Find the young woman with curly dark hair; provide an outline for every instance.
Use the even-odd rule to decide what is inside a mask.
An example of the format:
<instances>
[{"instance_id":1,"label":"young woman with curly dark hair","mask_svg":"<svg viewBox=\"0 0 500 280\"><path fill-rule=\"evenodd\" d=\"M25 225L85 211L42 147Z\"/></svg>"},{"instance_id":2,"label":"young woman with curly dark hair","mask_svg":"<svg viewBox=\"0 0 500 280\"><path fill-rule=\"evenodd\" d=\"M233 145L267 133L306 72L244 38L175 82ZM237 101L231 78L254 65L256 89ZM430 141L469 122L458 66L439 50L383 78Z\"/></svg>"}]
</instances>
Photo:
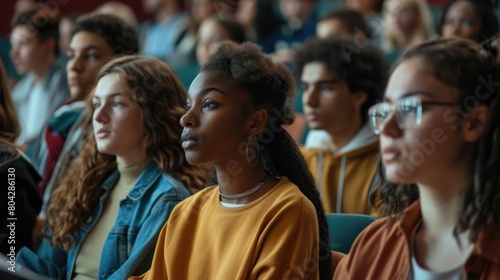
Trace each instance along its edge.
<instances>
[{"instance_id":1,"label":"young woman with curly dark hair","mask_svg":"<svg viewBox=\"0 0 500 280\"><path fill-rule=\"evenodd\" d=\"M188 161L195 165L210 165L214 168L218 185L205 189L177 206L163 229L158 242L151 270L143 275L132 279L332 279L332 266L327 223L322 205L311 174L298 148L283 126L291 123L294 117L289 101L294 95L295 85L291 74L284 65L273 62L271 58L261 52L258 46L250 43L238 44L231 42L224 42L202 67L201 71L190 86L187 102L188 112L181 118L183 147Z\"/></svg>"},{"instance_id":2,"label":"young woman with curly dark hair","mask_svg":"<svg viewBox=\"0 0 500 280\"><path fill-rule=\"evenodd\" d=\"M383 203L382 210L389 216L374 223L358 236L348 256L341 261L336 271L335 279L497 279L500 274L498 249L500 245L500 183L499 176L500 156L498 139L499 135L500 101L498 85L498 67L493 56L472 40L449 38L430 41L417 45L406 52L392 74L382 103L374 105L369 111L373 132L380 134L381 162L380 171L383 178L381 193Z\"/></svg>"}]
</instances>

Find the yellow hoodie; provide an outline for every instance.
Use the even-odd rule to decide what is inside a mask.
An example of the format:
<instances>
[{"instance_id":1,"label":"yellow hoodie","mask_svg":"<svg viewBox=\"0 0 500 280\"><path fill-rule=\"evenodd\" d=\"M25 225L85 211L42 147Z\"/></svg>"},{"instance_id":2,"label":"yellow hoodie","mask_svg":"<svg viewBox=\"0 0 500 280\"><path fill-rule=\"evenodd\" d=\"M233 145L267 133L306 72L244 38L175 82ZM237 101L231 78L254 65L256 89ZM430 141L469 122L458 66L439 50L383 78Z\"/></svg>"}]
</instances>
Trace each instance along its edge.
<instances>
[{"instance_id":1,"label":"yellow hoodie","mask_svg":"<svg viewBox=\"0 0 500 280\"><path fill-rule=\"evenodd\" d=\"M379 215L376 207L372 207L369 198L370 194L376 189L378 182L378 177L376 177L377 165L377 161L379 154L379 147L378 138L369 132L369 127L364 126L352 140L342 149L335 153L328 150L324 147L319 147L303 148L302 152L307 163L316 181L324 206L326 212L367 214L378 217ZM377 206L381 201L377 201Z\"/></svg>"}]
</instances>

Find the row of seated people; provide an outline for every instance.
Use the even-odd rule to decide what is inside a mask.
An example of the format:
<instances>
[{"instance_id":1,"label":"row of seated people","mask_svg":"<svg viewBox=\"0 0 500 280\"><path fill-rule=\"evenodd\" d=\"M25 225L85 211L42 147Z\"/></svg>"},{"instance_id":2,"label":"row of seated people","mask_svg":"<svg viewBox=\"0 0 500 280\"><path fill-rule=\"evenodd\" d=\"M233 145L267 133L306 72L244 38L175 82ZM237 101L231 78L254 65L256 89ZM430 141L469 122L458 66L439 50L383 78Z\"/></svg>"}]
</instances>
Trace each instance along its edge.
<instances>
[{"instance_id":1,"label":"row of seated people","mask_svg":"<svg viewBox=\"0 0 500 280\"><path fill-rule=\"evenodd\" d=\"M335 211L342 212L343 205L347 205L351 204L350 199L343 196L345 192L351 188L350 186L360 186L364 184L358 182L348 183L344 182L349 170L360 173L360 170L369 170L364 174L351 176L358 179L363 178L368 181L368 188L363 186L364 190L360 191L353 191L354 204L363 205L362 211L366 213L367 209L372 209L367 202L367 197L370 190L374 185L373 178L375 171L377 151L372 152L373 148L378 146L376 136L375 139L369 129L370 123L372 132L376 133L380 133L380 126L383 121L379 121L377 117L385 118L384 116L390 115L391 106L380 107L372 107L373 110L379 110L369 114L369 117L367 117L368 108L372 105L374 105L377 98L382 92L385 81L385 70L382 56L374 49L370 47L359 49L355 41L351 41L346 39L327 41L312 41L304 46L303 49L299 49L297 53L297 69L299 69L301 83L304 90L304 97L303 99L309 123L316 128L325 130L329 137L323 138L321 143L324 147L329 148L334 151L344 152L348 155L339 157L340 161L338 168L333 168L333 170L337 169L341 174L328 175L324 178L335 177L339 179L324 185L320 181L316 185L314 181L310 181L313 177L307 175L308 171L306 166L295 167L302 171L291 172L295 170L288 165L280 167L278 162L300 162L301 154L293 152L293 147L284 148L280 146L272 146L279 144L288 143L286 139L291 140L286 137L286 133L280 131L276 131L276 127L281 127L281 125L289 123L292 118L290 114L292 112L286 106L276 112L268 109L267 113L258 110L258 108L269 108L265 106L276 106L276 103L269 101L263 101L267 98L277 98L285 102L287 98L277 97L275 92L281 92L290 98L295 85L288 74L283 74L283 66L276 64L270 64L271 62L265 59L265 57L253 47L246 47L242 49L238 49L238 47L230 47L230 43L225 51L221 50L219 56L214 54L203 67L201 72L193 82L191 86L187 103L188 113L180 120L181 124L188 132L184 132L182 137L183 143L182 149L185 149L187 161L192 164L199 165L212 164L217 172L214 178L217 178L219 189L217 197L220 201L223 207L245 207L240 209L251 208L248 206L242 206L242 205L260 202L260 197L267 197L266 192L274 193L274 187L281 185L278 181L286 182L286 177L297 186L303 195L304 195L313 203L316 213L320 218L318 219L319 235L315 240L321 240L319 244L319 252L320 256L329 256L329 250L325 244L321 245L321 241L328 240L324 233L328 234L328 229L325 230L326 222L321 214L323 211L316 192L310 190L316 190L316 186L320 188L325 207L331 207L338 210L328 210L328 212ZM173 90L160 87L161 82L153 79L158 77L149 76L143 72L148 73L147 65L153 65L157 72L162 67L155 64L154 60L147 60L143 61L137 58L142 66L147 68L138 72L134 72L135 67L129 66L133 69L131 69L121 65L127 65L125 58L122 62L117 62L116 67L111 64L106 66L110 68L104 67L97 78L98 83L89 100L92 105L89 109L88 115L93 117L88 119L80 127L81 132L85 138L84 145L89 145L83 148L81 154L74 165L70 170L61 184L62 187L58 188L50 195L52 200L49 205L47 225L44 231L46 239L45 243L41 243L39 248L37 249L41 256L45 256L43 252L48 252L49 257L42 257L40 261L42 267L50 267L50 269L40 271L36 266L37 262L32 262L30 258L34 257L27 249L19 254L21 264L23 259L26 254L28 261L25 262L35 264L30 268L42 274L51 273L56 273L54 277L64 277L65 274L69 279L73 277L77 274L86 275L86 269L90 268L96 271L96 267L100 270L100 266L106 266L109 262L113 263L121 258L120 256L114 256L109 260L103 259L99 250L96 250L101 258L95 265L97 258L91 253L96 251L94 245L98 248L104 248L104 246L112 246L109 248L121 248L113 246L125 246L124 240L130 240L128 238L136 240L137 236L120 237L123 238L119 242L117 238L122 232L114 227L127 228L124 226L117 226L120 218L118 210L121 210L120 202L127 193L132 194L135 187L138 185L143 188L143 182L148 180L139 178L139 174L143 175L148 169L150 163L154 162L159 166L163 165L167 162L172 162L171 155L163 157L158 155L159 159L155 160L155 156L150 154L142 155L147 151L157 153L158 149L172 146L166 142L161 143L157 148L148 147L145 140L137 137L145 133L141 130L145 127L151 127L152 118L163 108L163 110L169 106L165 104L161 104L159 108L155 110L151 104L143 105L142 110L138 110L137 104L131 104L139 101L139 107L141 99L132 94L132 98L129 97L130 100L120 100L118 97L126 94L114 94L117 92L127 92L129 87L136 94L149 94L159 88L164 92L170 92ZM85 35L94 35L99 34L84 34L87 33L94 33L91 31L75 31L71 43L76 42L70 49L72 53L72 58L68 64L68 73L72 63L81 65L83 57L91 62L98 62L102 63L98 67L94 69L94 75L97 70L107 59L94 59L100 57L94 53L85 53L91 50L100 49L93 46L91 48L85 47L79 49L78 43L86 42L83 39L77 40L78 34L85 38ZM438 102L430 102L419 100L412 100L407 104L408 100L403 99L402 103L397 105L397 126L401 130L407 127L412 128L407 124L409 120L402 120L405 115L399 111L408 110L412 105L415 110L408 113L410 115L415 112L414 121L418 126L422 120L422 107L426 102L431 105ZM176 226L173 233L168 233L169 238L163 241L170 244L170 238L180 232L196 232L189 226L196 226L198 223L203 224L202 228L211 232L210 226L220 225L218 222L212 223L208 223L209 217L214 216L213 212L218 209L207 209L208 212L206 217L181 216L184 214L179 213L178 222L172 222L172 224L187 222L185 220L195 219L194 224L186 225L184 230L182 226ZM148 247L151 253L152 247L156 242L155 236L167 218L160 220L156 217L155 221L159 223L154 225L157 230L149 230L148 235L141 236L140 240L149 244L146 247L145 243L138 244L136 248L137 251L133 251L133 246L129 249L140 255L143 254ZM238 88L244 92L243 96L249 92L257 94L256 100L242 98L235 100L231 99L225 101L237 102L235 103L227 103L231 106L224 106L224 98L215 96L211 98L197 96L214 95L211 85L216 85L212 87L224 95L228 92L238 91ZM408 168L414 168L422 164L418 160L422 157L421 153L409 153L408 157L409 163L401 162L401 170L395 170L393 176L395 176L392 181L396 181L400 180L404 182L406 178L400 178L397 176L405 175L402 177L408 177ZM190 182L189 177L194 175L189 172L197 173L194 167L190 166L182 172L177 174L173 171L174 167L159 167L164 173L173 174L182 178L182 182L190 188L194 188L187 194L196 192L199 188L195 182ZM239 113L244 112L244 121L240 123L232 123L224 124L228 120L217 115L218 111L227 107L235 109L235 105ZM324 166L323 161L327 155L326 161L335 162L333 157L328 160L328 153L323 154L319 153L314 154L313 160L308 159L307 152L304 150L304 155L312 167L311 161L316 164L316 168L311 168L315 179L321 178L323 172L319 166ZM201 192L196 197L200 200L192 199L192 204L188 204L186 213L195 212L206 206L201 202L210 201L206 195L210 195L210 192L217 191L217 188L210 188ZM349 153L358 149L365 145L369 146L368 160L363 161L367 167L352 165L349 156L355 156L360 154L353 153ZM134 268L124 265L122 270L124 274L117 274L113 277L123 278L138 273L132 273L128 270L139 267L148 268L150 262L145 261L146 265L140 265L143 263L129 256L130 262L127 262ZM193 127L193 131L200 130L198 126L205 122L212 123L217 123L217 126L208 126L214 135L222 135L222 137L218 137L210 139L210 135L207 139L203 138L204 130L199 131L200 137L195 132L193 136L189 132ZM267 68L281 79L279 87L277 81L266 81L262 76L259 80L255 73L263 72ZM142 216L135 220L135 215L138 210L131 206L133 215L124 210L124 215L132 215L132 220L125 221L128 223L138 223L133 225L128 224L129 227L138 226L137 224L148 224L146 220L140 220L150 218ZM179 238L178 244L184 245L195 241L199 236L194 235L190 237L180 236L171 238ZM328 261L323 260L319 268L323 279L332 270L328 268ZM257 178L258 184L251 188L247 191L243 192L244 196L232 196L231 193L237 193L245 190L248 186L248 182L252 181L253 177ZM311 258L303 258L308 261L299 264L292 261L293 265L284 261L285 265L290 266L298 265L300 271L304 270L304 265L311 265ZM443 133L436 133L440 135L436 135L433 130L431 139L441 145ZM177 267L183 263L185 267L186 271L192 271L185 262L178 261L182 263L170 264L165 263L165 266L169 267L172 265ZM239 156L235 156L235 151L229 153L225 150L232 150L227 148L234 146L237 141L239 145L237 149ZM166 127L164 129L157 131L165 133L170 137L174 135L180 136L180 130L176 133L166 133L170 130ZM153 261L153 266L160 269L155 272L151 272L151 275L157 275L154 273L165 273L169 274L169 270L162 271L162 265L155 266ZM254 213L248 210L245 215L260 217L265 217L266 213ZM54 257L55 267L50 265L47 266L44 259ZM340 59L346 61L340 65L331 65L339 62L338 58L332 58L337 54L343 53ZM266 138L267 127L273 133L272 137L273 141L269 142ZM363 84L362 78L366 78L371 87L359 87L359 84ZM83 90L84 95L88 95L90 87L92 88L93 81L86 85L87 89ZM239 105L251 102L257 102L256 104L248 105L244 105L243 108L250 107L242 110L237 105L239 101ZM258 61L262 64L246 64L239 60L248 61ZM234 131L235 127L239 127L240 137L234 137ZM102 22L110 19L107 17L96 17L102 21L97 25L102 27ZM74 83L73 87L81 91L83 86L79 83ZM423 152L428 151L426 141L422 141L425 144L417 145L421 150L420 145L424 147ZM281 276L287 273L292 273L292 271L280 270L276 268ZM80 258L80 273L70 269L69 268L76 269L78 265L78 258ZM122 263L117 266L110 268L112 272L122 268ZM106 278L113 274L108 272L104 273L96 273L96 275L108 275L101 277ZM99 97L99 81L103 81L103 89ZM322 106L330 101L330 109L322 110ZM175 76L168 67L169 72L165 72L165 75L157 75L160 76ZM287 159L283 156L284 154L296 156L294 160ZM254 82L257 84L246 84L250 78L256 76ZM61 266L66 267L68 261L68 269L63 272L58 270ZM235 81L236 83L233 88L227 85L229 81ZM118 135L125 134L116 138L114 136L115 125L118 129L116 131ZM179 88L183 88L181 84L177 81L172 83ZM278 242L290 243L290 240L286 240L287 235L285 234L285 240L279 240ZM99 221L103 221L102 223L108 225L108 228L99 226ZM142 205L139 207L144 207L140 212L144 211L148 213L147 206ZM291 227L294 227L294 223L287 220L286 224ZM234 233L235 240L240 239L236 237L242 233L238 231ZM162 256L157 250L159 261L164 261ZM103 109L110 110L99 114L101 105ZM109 44L105 37L101 36L101 41ZM223 155L223 157L215 160L210 155L215 156L219 156ZM296 253L302 256L309 255L301 251ZM109 235L99 233L98 229L102 228L104 233L109 233ZM243 257L240 258L233 255L231 256L240 262ZM216 72L221 75L215 75L212 78L210 72ZM150 118L146 121L144 120L146 111ZM262 228L257 230L256 236L260 236ZM95 135L92 135L91 126L92 121ZM87 166L88 171L82 171L82 166ZM180 99L182 104L186 102L186 97ZM204 151L203 146L210 146L210 149ZM102 157L101 154L113 156L110 158ZM81 109L77 117L84 116ZM323 194L327 185L331 190L326 190L327 194ZM134 34L127 31L117 34ZM333 189L334 193L333 196L328 196L328 192L332 192ZM110 174L114 170L119 170L114 172L120 176ZM182 250L179 248L172 248L171 251ZM334 125L331 120L340 120ZM144 77L144 79L138 81L136 77ZM94 193L84 193L88 188L90 192L94 191ZM453 47L454 42L444 42L449 44ZM225 70L230 72L226 75L222 75ZM356 82L349 82L351 78L356 79ZM260 82L265 83L266 86L258 85ZM125 126L126 123L126 129L121 129L120 125ZM278 151L283 151L278 155L273 155ZM208 153L208 159L202 157L205 157L204 153ZM411 196L411 202L415 200L415 196ZM223 147L219 152L216 146ZM185 197L172 199L178 201ZM118 26L127 26L119 22ZM306 234L307 238L311 238L311 234ZM176 272L171 275L183 275ZM121 142L116 139L122 139L127 141ZM198 153L202 153L201 158L198 158ZM306 226L306 230L311 230L311 227ZM112 50L121 49L120 47L117 48L111 48ZM100 41L93 38L92 42ZM340 98L341 103L336 99L330 98ZM417 73L417 78L423 73ZM70 223L64 223L66 218ZM351 51L346 55L345 50ZM213 269L215 274L220 272ZM388 103L395 100L388 99ZM62 120L69 120L65 116ZM379 194L383 198L385 193ZM199 257L206 261L206 257ZM135 59L129 58L132 63ZM11 140L16 137L12 137L6 140ZM111 234L114 228L117 231ZM272 265L279 267L279 264L273 264ZM154 279L159 276L150 276ZM452 54L459 56L465 54ZM136 127L134 130L134 125L129 125L135 123ZM16 152L13 152L15 159L16 157ZM286 255L290 255L290 253L283 252ZM91 18L86 21L96 20ZM206 89L211 89L211 91L206 92ZM276 142L276 137L281 140ZM90 255L85 256L90 250ZM143 272L144 269L135 271ZM482 68L478 70L482 74ZM482 102L488 102L485 98ZM171 111L167 110L172 114L175 110ZM165 122L170 125L173 122ZM343 186L349 186L346 190ZM102 195L102 201L98 198ZM105 221L111 219L111 223ZM446 133L445 138L450 136ZM74 198L75 201L67 200ZM277 245L275 240L272 244ZM271 227L270 223L265 225ZM272 120L278 123L273 124ZM473 141L480 141L477 138ZM161 182L154 182L160 185ZM94 260L93 264L89 259ZM465 46L457 43L461 47ZM335 110L330 110L335 106ZM340 114L338 115L328 115L330 114ZM240 136L245 134L245 138ZM114 161L114 165L109 163ZM407 172L403 174L398 174L402 172ZM89 210L89 206L94 209ZM202 242L204 237L200 237ZM474 237L470 239L474 242ZM291 254L290 258L293 258L293 254ZM217 119L212 120L213 116ZM215 235L214 240L218 239ZM338 66L343 68L334 68ZM335 93L330 95L326 93ZM126 102L132 100L132 103ZM148 100L142 100L144 103ZM373 176L367 173L373 173ZM208 63L213 60L212 64ZM250 110L251 114L246 111ZM338 134L330 133L331 131ZM267 144L262 147L263 143ZM233 267L230 263L228 266ZM109 72L105 72L107 68ZM340 95L336 94L340 91ZM189 114L192 110L193 114ZM362 195L358 194L362 191ZM205 192L205 196L201 195ZM167 215L171 212L167 211ZM210 241L212 237L208 237ZM87 250L83 250L87 246ZM234 271L227 273L235 273ZM109 58L109 53L108 56L104 58ZM418 57L418 54L413 55ZM399 101L399 98L394 99ZM201 101L201 104L196 103ZM417 115L420 111L420 116ZM143 163L142 159L146 160ZM295 177L300 175L300 178ZM325 202L330 199L330 202ZM344 202L349 200L349 203ZM37 213L37 210L32 211ZM115 220L115 225L112 224ZM274 240L273 237L268 237ZM458 60L455 56L453 58ZM338 110L336 106L340 107ZM115 124L112 122L113 118ZM366 150L361 153L364 154ZM180 162L178 160L173 162ZM93 228L94 226L94 230L89 230ZM107 96L108 93L111 97ZM305 234L302 230L301 233ZM140 67L134 64L136 67ZM278 86L275 88L272 86ZM225 113L231 113L230 111ZM345 121L339 121L343 119ZM130 161L126 159L132 159ZM248 181L246 185L244 183ZM337 186L334 186L339 182ZM346 194L348 198L350 196ZM149 207L153 207L151 204ZM276 249L274 247L270 249ZM191 254L189 257L193 257ZM40 258L38 256L34 258ZM270 265L268 262L266 265ZM133 117L130 119L126 118ZM230 87L225 89L225 87ZM288 142L293 143L293 141ZM160 198L155 198L161 200ZM113 205L113 200L115 204ZM83 213L78 213L83 211ZM255 248L250 245L250 247Z\"/></svg>"},{"instance_id":2,"label":"row of seated people","mask_svg":"<svg viewBox=\"0 0 500 280\"><path fill-rule=\"evenodd\" d=\"M385 51L387 60L392 61L407 47L430 37L432 33L428 9L424 1L408 2L394 1L385 1L385 10L381 10L382 4L362 6L347 1L347 5L360 10L334 10L317 20L312 6L299 14L283 12L283 18L287 19L283 24L306 21L302 13L309 15L312 23L307 34L299 38L292 33L290 39L282 39L293 43L278 43L279 39L272 40L276 46L292 46L317 33L319 37L343 34L356 37L361 47L367 43L369 37L373 44ZM50 20L51 28L46 28L42 35L40 28L36 30L44 44L39 44L30 41L31 47L39 50L36 54L23 54L30 50L21 51L19 47L28 32L13 32L11 38L14 45L11 53L19 72L29 74L14 89L16 98L15 102L23 130L17 142L24 147L26 153L37 166L38 172L43 173L45 155L40 152L44 145L43 132L51 113L68 97L64 66L53 63L57 44L51 40L57 33L55 20ZM273 47L267 47L261 38L271 36L269 31L263 34L264 30L273 30L278 21L275 16L268 16L270 23L261 23L244 17L250 15L257 17L263 13L271 13L272 7L261 2L253 3L242 2L238 7L235 18L218 13L212 18L205 18L216 11L213 5L192 4L191 9L193 25L200 27L205 20L204 28L195 28L199 33L196 40L191 36L186 41L191 43L179 43L185 39L176 38L178 52L189 53L188 58L181 54L172 55L177 61L172 60L150 51L144 38L153 37L142 31L140 36L143 47L141 53L158 57L172 66L187 88L210 51L221 41L230 39L239 42L249 38L262 44L264 49L277 50ZM439 30L444 36L460 36L480 41L497 33L498 23L491 7L482 2L456 1L444 8ZM299 142L303 142L307 133L304 119L300 114L290 133ZM115 3L101 6L100 11L117 11L132 24L136 23L132 12ZM68 17L60 25L60 40L59 48L66 56L68 32ZM366 22L369 12L384 15L383 21L379 15L374 23ZM283 51L276 51L276 56L284 60L290 59L290 55L279 55ZM286 11L290 3L283 1L281 10ZM296 111L303 112L300 102L296 102ZM153 44L157 48L168 44L162 42ZM43 91L52 98L40 98ZM145 5L146 10L154 11L153 7ZM196 49L192 46L197 39ZM169 52L162 49L163 54ZM182 32L181 37L187 36Z\"/></svg>"},{"instance_id":3,"label":"row of seated people","mask_svg":"<svg viewBox=\"0 0 500 280\"><path fill-rule=\"evenodd\" d=\"M327 12L318 19L314 1L279 1L279 6L282 16L273 16L273 5L267 2L248 0L238 5L234 16L221 12L212 4L193 3L190 7L192 28L186 29L189 21L187 15L179 10L174 1L161 7L145 3L145 9L156 14L154 21L143 24L139 31L140 53L161 59L171 66L187 89L207 57L224 39L239 42L250 40L261 45L264 51L273 53L273 57L288 64L293 69L294 49L308 38L316 35L322 38L335 35L354 36L358 42L358 48L370 43L382 50L387 61L391 63L408 47L428 39L434 34L427 4L422 0L403 1L391 0L365 6L347 0L346 5L359 10L339 9ZM11 55L18 72L26 75L13 89L14 101L23 130L17 142L36 166L40 173L45 173L44 132L51 114L69 97L68 86L64 69L67 60L57 58L57 50L68 56L67 44L71 25L69 17L63 19L59 27L60 44L57 44L57 20L49 17L46 28L34 28L37 34L33 40L28 40L30 31L20 27L30 24L21 18L30 18L24 14L14 22L11 40L13 45ZM489 1L462 1L454 1L444 8L438 31L443 36L460 36L480 42L498 33L498 22ZM308 128L305 123L301 101L297 99L294 109L299 113L296 121L289 131L298 143L304 143ZM110 10L121 14L134 29L137 22L132 11L128 11L121 5L114 3L103 5L97 10L102 13ZM178 12L165 19L158 18L164 9ZM300 30L283 34L283 26L294 26ZM175 37L175 46L163 41L170 40L162 34L168 34ZM164 29L186 30L176 36ZM231 10L226 6L222 11Z\"/></svg>"}]
</instances>

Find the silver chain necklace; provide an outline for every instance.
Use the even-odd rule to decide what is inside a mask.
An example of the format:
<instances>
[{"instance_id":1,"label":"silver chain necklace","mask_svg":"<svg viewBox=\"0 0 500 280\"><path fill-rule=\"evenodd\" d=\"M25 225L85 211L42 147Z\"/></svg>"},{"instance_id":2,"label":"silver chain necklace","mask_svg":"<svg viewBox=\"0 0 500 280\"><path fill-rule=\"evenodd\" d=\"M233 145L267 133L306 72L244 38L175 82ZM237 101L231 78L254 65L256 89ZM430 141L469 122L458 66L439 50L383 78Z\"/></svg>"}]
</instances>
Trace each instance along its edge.
<instances>
[{"instance_id":1,"label":"silver chain necklace","mask_svg":"<svg viewBox=\"0 0 500 280\"><path fill-rule=\"evenodd\" d=\"M219 186L219 195L224 198L227 199L237 199L245 197L250 195L255 192L263 186L265 181L269 175L269 173L267 173L266 176L253 187L244 192L237 194L230 195L222 193Z\"/></svg>"}]
</instances>

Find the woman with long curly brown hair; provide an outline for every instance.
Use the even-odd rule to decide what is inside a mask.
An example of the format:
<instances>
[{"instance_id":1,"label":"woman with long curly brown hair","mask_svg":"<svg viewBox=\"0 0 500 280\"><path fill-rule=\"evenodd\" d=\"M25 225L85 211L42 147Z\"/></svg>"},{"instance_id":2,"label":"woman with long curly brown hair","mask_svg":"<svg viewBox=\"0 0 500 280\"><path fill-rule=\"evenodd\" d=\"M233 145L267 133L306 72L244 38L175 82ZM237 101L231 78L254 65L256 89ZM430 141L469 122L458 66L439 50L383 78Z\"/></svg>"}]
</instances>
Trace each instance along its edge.
<instances>
[{"instance_id":1,"label":"woman with long curly brown hair","mask_svg":"<svg viewBox=\"0 0 500 280\"><path fill-rule=\"evenodd\" d=\"M149 267L156 240L162 226L168 218L173 207L179 202L202 187L204 174L201 170L188 164L181 146L180 136L182 128L178 122L185 111L184 104L186 93L181 83L169 67L157 59L138 56L126 56L111 61L102 68L98 76L96 87L88 100L92 114L93 132L84 144L81 154L73 163L61 186L54 191L48 208L45 237L36 254L28 250L20 251L17 261L35 272L57 279L124 279L134 273L142 272Z\"/></svg>"},{"instance_id":2,"label":"woman with long curly brown hair","mask_svg":"<svg viewBox=\"0 0 500 280\"><path fill-rule=\"evenodd\" d=\"M392 73L382 102L373 106L369 111L373 131L380 135L382 187L383 212L389 217L375 222L359 235L348 256L341 261L335 273L337 279L500 279L499 249L500 245L500 179L499 175L500 157L499 144L500 126L499 68L493 55L473 41L459 38L449 38L424 42L407 51Z\"/></svg>"}]
</instances>

